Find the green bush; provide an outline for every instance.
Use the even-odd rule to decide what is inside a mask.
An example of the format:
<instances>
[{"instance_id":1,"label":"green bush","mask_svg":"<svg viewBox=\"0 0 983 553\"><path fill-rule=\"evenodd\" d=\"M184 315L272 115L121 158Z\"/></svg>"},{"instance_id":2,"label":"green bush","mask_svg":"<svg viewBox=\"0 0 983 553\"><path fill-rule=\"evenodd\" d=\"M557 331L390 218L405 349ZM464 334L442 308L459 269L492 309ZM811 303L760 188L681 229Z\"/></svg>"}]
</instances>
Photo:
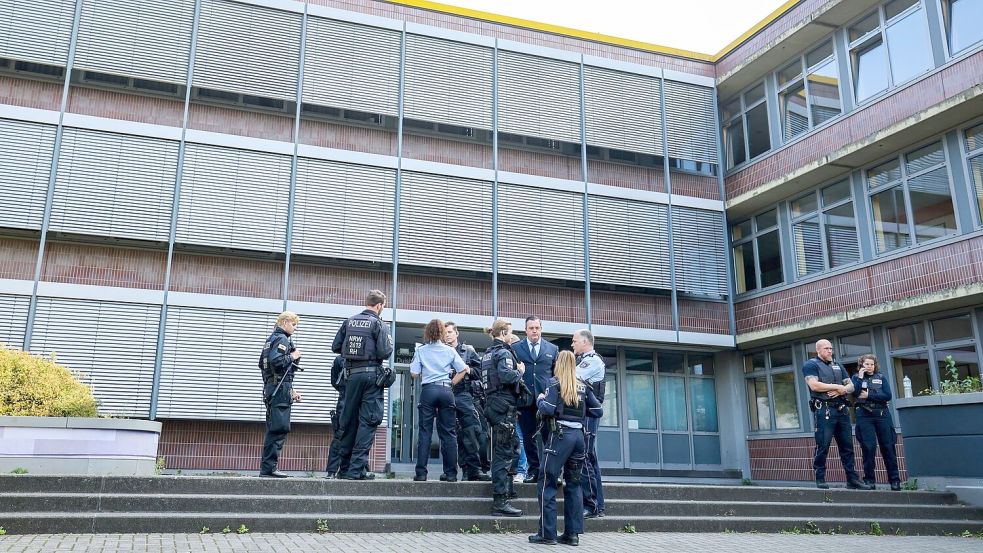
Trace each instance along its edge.
<instances>
[{"instance_id":1,"label":"green bush","mask_svg":"<svg viewBox=\"0 0 983 553\"><path fill-rule=\"evenodd\" d=\"M54 355L49 359L15 350L10 350L0 347L0 416L93 417L97 415L97 402L88 386L78 381L68 369L57 363Z\"/></svg>"}]
</instances>

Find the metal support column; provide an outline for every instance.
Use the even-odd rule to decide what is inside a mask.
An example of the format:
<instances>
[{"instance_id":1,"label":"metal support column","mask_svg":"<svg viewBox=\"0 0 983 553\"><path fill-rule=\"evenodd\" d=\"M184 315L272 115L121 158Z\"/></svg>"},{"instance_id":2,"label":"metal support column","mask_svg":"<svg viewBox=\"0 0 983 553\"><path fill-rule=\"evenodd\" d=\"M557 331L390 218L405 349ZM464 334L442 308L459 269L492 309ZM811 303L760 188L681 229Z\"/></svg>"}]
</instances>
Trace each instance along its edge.
<instances>
[{"instance_id":1,"label":"metal support column","mask_svg":"<svg viewBox=\"0 0 983 553\"><path fill-rule=\"evenodd\" d=\"M394 221L392 255L392 292L388 302L390 306L392 315L392 323L390 329L394 345L396 341L396 326L398 273L401 194L402 162L403 129L404 115L405 75L406 45L406 25L404 21L401 36L398 89L397 126L397 162L394 198ZM390 359L390 367L395 363L395 347Z\"/></svg>"},{"instance_id":2,"label":"metal support column","mask_svg":"<svg viewBox=\"0 0 983 553\"><path fill-rule=\"evenodd\" d=\"M499 220L498 207L499 166L498 151L498 41L497 37L494 42L492 76L492 144L493 166L492 199L492 313L493 319L497 319L498 315L498 224Z\"/></svg>"},{"instance_id":3,"label":"metal support column","mask_svg":"<svg viewBox=\"0 0 983 553\"><path fill-rule=\"evenodd\" d=\"M730 243L729 225L726 210L726 195L724 175L725 152L720 124L717 93L716 87L714 87L712 97L715 130L715 134L718 138L718 168L717 173L720 198L725 209L722 213L722 231L724 235L725 258L727 263L728 299L728 308L729 326L731 334L736 336L736 328L734 302L736 288L734 274L733 252Z\"/></svg>"},{"instance_id":4,"label":"metal support column","mask_svg":"<svg viewBox=\"0 0 983 553\"><path fill-rule=\"evenodd\" d=\"M664 156L663 163L665 187L668 199L667 214L669 260L671 295L671 313L673 329L676 335L675 340L678 344L679 339L678 295L676 288L673 231L673 219L671 179L669 167L668 135L667 126L665 84L665 78L660 78L659 83L662 102L661 111L663 147Z\"/></svg>"},{"instance_id":5,"label":"metal support column","mask_svg":"<svg viewBox=\"0 0 983 553\"><path fill-rule=\"evenodd\" d=\"M293 150L291 160L291 164L285 244L285 258L282 297L282 310L286 310L288 298L289 276L292 251L292 242L296 189L300 122L303 94L304 69L306 52L306 38L308 19L308 4L304 3L300 39L300 51L297 76L295 117L293 133Z\"/></svg>"},{"instance_id":6,"label":"metal support column","mask_svg":"<svg viewBox=\"0 0 983 553\"><path fill-rule=\"evenodd\" d=\"M586 322L589 330L593 328L592 310L590 268L590 245L589 222L589 195L586 132L586 105L584 76L585 72L583 56L581 54L579 68L580 125L581 159L581 168L584 187L583 194L583 242Z\"/></svg>"}]
</instances>

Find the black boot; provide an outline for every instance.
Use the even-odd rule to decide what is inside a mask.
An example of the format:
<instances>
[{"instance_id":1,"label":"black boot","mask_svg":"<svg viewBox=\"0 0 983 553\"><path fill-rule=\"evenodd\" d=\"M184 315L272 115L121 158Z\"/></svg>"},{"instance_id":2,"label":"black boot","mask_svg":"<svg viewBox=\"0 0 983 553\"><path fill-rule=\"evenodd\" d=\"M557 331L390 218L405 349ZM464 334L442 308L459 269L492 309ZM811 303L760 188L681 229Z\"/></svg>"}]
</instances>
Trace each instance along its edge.
<instances>
[{"instance_id":1,"label":"black boot","mask_svg":"<svg viewBox=\"0 0 983 553\"><path fill-rule=\"evenodd\" d=\"M464 478L467 481L491 481L490 475L484 474L476 471L469 474Z\"/></svg>"},{"instance_id":2,"label":"black boot","mask_svg":"<svg viewBox=\"0 0 983 553\"><path fill-rule=\"evenodd\" d=\"M513 482L510 481L508 485L509 491L505 496L506 500L518 499L518 495L515 490Z\"/></svg>"},{"instance_id":3,"label":"black boot","mask_svg":"<svg viewBox=\"0 0 983 553\"><path fill-rule=\"evenodd\" d=\"M846 486L848 489L865 490L870 490L874 488L866 484L859 480L855 479L849 479Z\"/></svg>"},{"instance_id":4,"label":"black boot","mask_svg":"<svg viewBox=\"0 0 983 553\"><path fill-rule=\"evenodd\" d=\"M817 478L816 483L817 488L822 489L829 489L829 486L825 479L819 478Z\"/></svg>"},{"instance_id":5,"label":"black boot","mask_svg":"<svg viewBox=\"0 0 983 553\"><path fill-rule=\"evenodd\" d=\"M519 517L523 514L521 510L511 506L506 496L502 495L495 495L492 510L492 515L497 515L511 517Z\"/></svg>"}]
</instances>

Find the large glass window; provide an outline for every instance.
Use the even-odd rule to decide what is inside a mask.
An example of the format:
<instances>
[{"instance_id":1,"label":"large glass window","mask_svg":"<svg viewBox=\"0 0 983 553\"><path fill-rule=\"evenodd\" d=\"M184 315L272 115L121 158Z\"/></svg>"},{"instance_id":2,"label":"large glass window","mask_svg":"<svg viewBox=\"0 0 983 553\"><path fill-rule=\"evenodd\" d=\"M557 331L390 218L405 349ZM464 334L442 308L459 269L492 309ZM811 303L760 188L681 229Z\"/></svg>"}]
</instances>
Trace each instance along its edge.
<instances>
[{"instance_id":1,"label":"large glass window","mask_svg":"<svg viewBox=\"0 0 983 553\"><path fill-rule=\"evenodd\" d=\"M800 278L828 269L859 261L860 257L856 223L849 181L843 180L807 194L791 201L789 205L792 219L792 237L796 266L796 275Z\"/></svg>"},{"instance_id":2,"label":"large glass window","mask_svg":"<svg viewBox=\"0 0 983 553\"><path fill-rule=\"evenodd\" d=\"M796 389L797 373L794 367L791 346L758 353L744 355L749 422L751 431L786 430L798 430L801 426Z\"/></svg>"},{"instance_id":3,"label":"large glass window","mask_svg":"<svg viewBox=\"0 0 983 553\"><path fill-rule=\"evenodd\" d=\"M980 23L983 19L983 0L943 0L948 36L950 54L954 55L971 46L983 41L983 27Z\"/></svg>"},{"instance_id":4,"label":"large glass window","mask_svg":"<svg viewBox=\"0 0 983 553\"><path fill-rule=\"evenodd\" d=\"M893 0L873 11L849 28L850 54L857 102L861 102L887 89L901 84L931 69L934 65L925 12L919 0Z\"/></svg>"},{"instance_id":5,"label":"large glass window","mask_svg":"<svg viewBox=\"0 0 983 553\"><path fill-rule=\"evenodd\" d=\"M914 243L920 243L955 234L958 230L949 186L949 177L942 142L937 142L908 153L867 170L866 174L870 195L876 249L881 253L904 247Z\"/></svg>"},{"instance_id":6,"label":"large glass window","mask_svg":"<svg viewBox=\"0 0 983 553\"><path fill-rule=\"evenodd\" d=\"M597 354L601 356L606 366L605 375L605 397L603 407L603 415L599 422L599 426L616 427L620 426L619 399L617 382L618 367L618 352L617 348L606 346L600 346L595 349Z\"/></svg>"},{"instance_id":7,"label":"large glass window","mask_svg":"<svg viewBox=\"0 0 983 553\"><path fill-rule=\"evenodd\" d=\"M970 128L964 132L965 144L965 150L967 154L967 162L970 180L975 194L977 210L977 221L983 224L983 123ZM983 28L983 24L979 27Z\"/></svg>"},{"instance_id":8,"label":"large glass window","mask_svg":"<svg viewBox=\"0 0 983 553\"><path fill-rule=\"evenodd\" d=\"M629 430L644 429L656 429L655 390L655 383L653 375L635 374L628 373L626 377L628 400L628 422Z\"/></svg>"},{"instance_id":9,"label":"large glass window","mask_svg":"<svg viewBox=\"0 0 983 553\"><path fill-rule=\"evenodd\" d=\"M773 209L731 227L731 234L738 294L779 284L784 282L781 253L781 243L778 228L777 210Z\"/></svg>"},{"instance_id":10,"label":"large glass window","mask_svg":"<svg viewBox=\"0 0 983 553\"><path fill-rule=\"evenodd\" d=\"M812 128L840 114L842 110L839 87L839 75L831 41L828 41L790 63L776 74L779 87L779 98L783 140L787 141Z\"/></svg>"},{"instance_id":11,"label":"large glass window","mask_svg":"<svg viewBox=\"0 0 983 553\"><path fill-rule=\"evenodd\" d=\"M960 379L967 376L980 377L979 358L975 337L974 322L971 314L967 313L924 321L917 321L903 324L888 329L889 344L891 349L891 364L894 370L895 396L903 396L903 380L906 375L911 380L913 393L919 395L938 388L940 382L950 378L946 364L946 356L952 356Z\"/></svg>"},{"instance_id":12,"label":"large glass window","mask_svg":"<svg viewBox=\"0 0 983 553\"><path fill-rule=\"evenodd\" d=\"M729 102L724 103L722 111L723 130L728 169L739 165L771 149L765 90L763 81Z\"/></svg>"}]
</instances>

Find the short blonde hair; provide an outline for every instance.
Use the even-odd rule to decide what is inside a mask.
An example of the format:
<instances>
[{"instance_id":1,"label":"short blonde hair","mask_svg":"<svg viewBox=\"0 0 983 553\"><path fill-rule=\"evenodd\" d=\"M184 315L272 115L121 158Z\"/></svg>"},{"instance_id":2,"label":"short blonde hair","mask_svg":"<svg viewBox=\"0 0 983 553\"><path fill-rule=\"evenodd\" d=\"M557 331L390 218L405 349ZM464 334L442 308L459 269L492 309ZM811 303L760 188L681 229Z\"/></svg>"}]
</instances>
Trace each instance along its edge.
<instances>
[{"instance_id":1,"label":"short blonde hair","mask_svg":"<svg viewBox=\"0 0 983 553\"><path fill-rule=\"evenodd\" d=\"M289 322L295 324L299 323L299 316L293 312L289 311L284 311L277 317L276 324L278 326L282 326L284 322Z\"/></svg>"}]
</instances>

